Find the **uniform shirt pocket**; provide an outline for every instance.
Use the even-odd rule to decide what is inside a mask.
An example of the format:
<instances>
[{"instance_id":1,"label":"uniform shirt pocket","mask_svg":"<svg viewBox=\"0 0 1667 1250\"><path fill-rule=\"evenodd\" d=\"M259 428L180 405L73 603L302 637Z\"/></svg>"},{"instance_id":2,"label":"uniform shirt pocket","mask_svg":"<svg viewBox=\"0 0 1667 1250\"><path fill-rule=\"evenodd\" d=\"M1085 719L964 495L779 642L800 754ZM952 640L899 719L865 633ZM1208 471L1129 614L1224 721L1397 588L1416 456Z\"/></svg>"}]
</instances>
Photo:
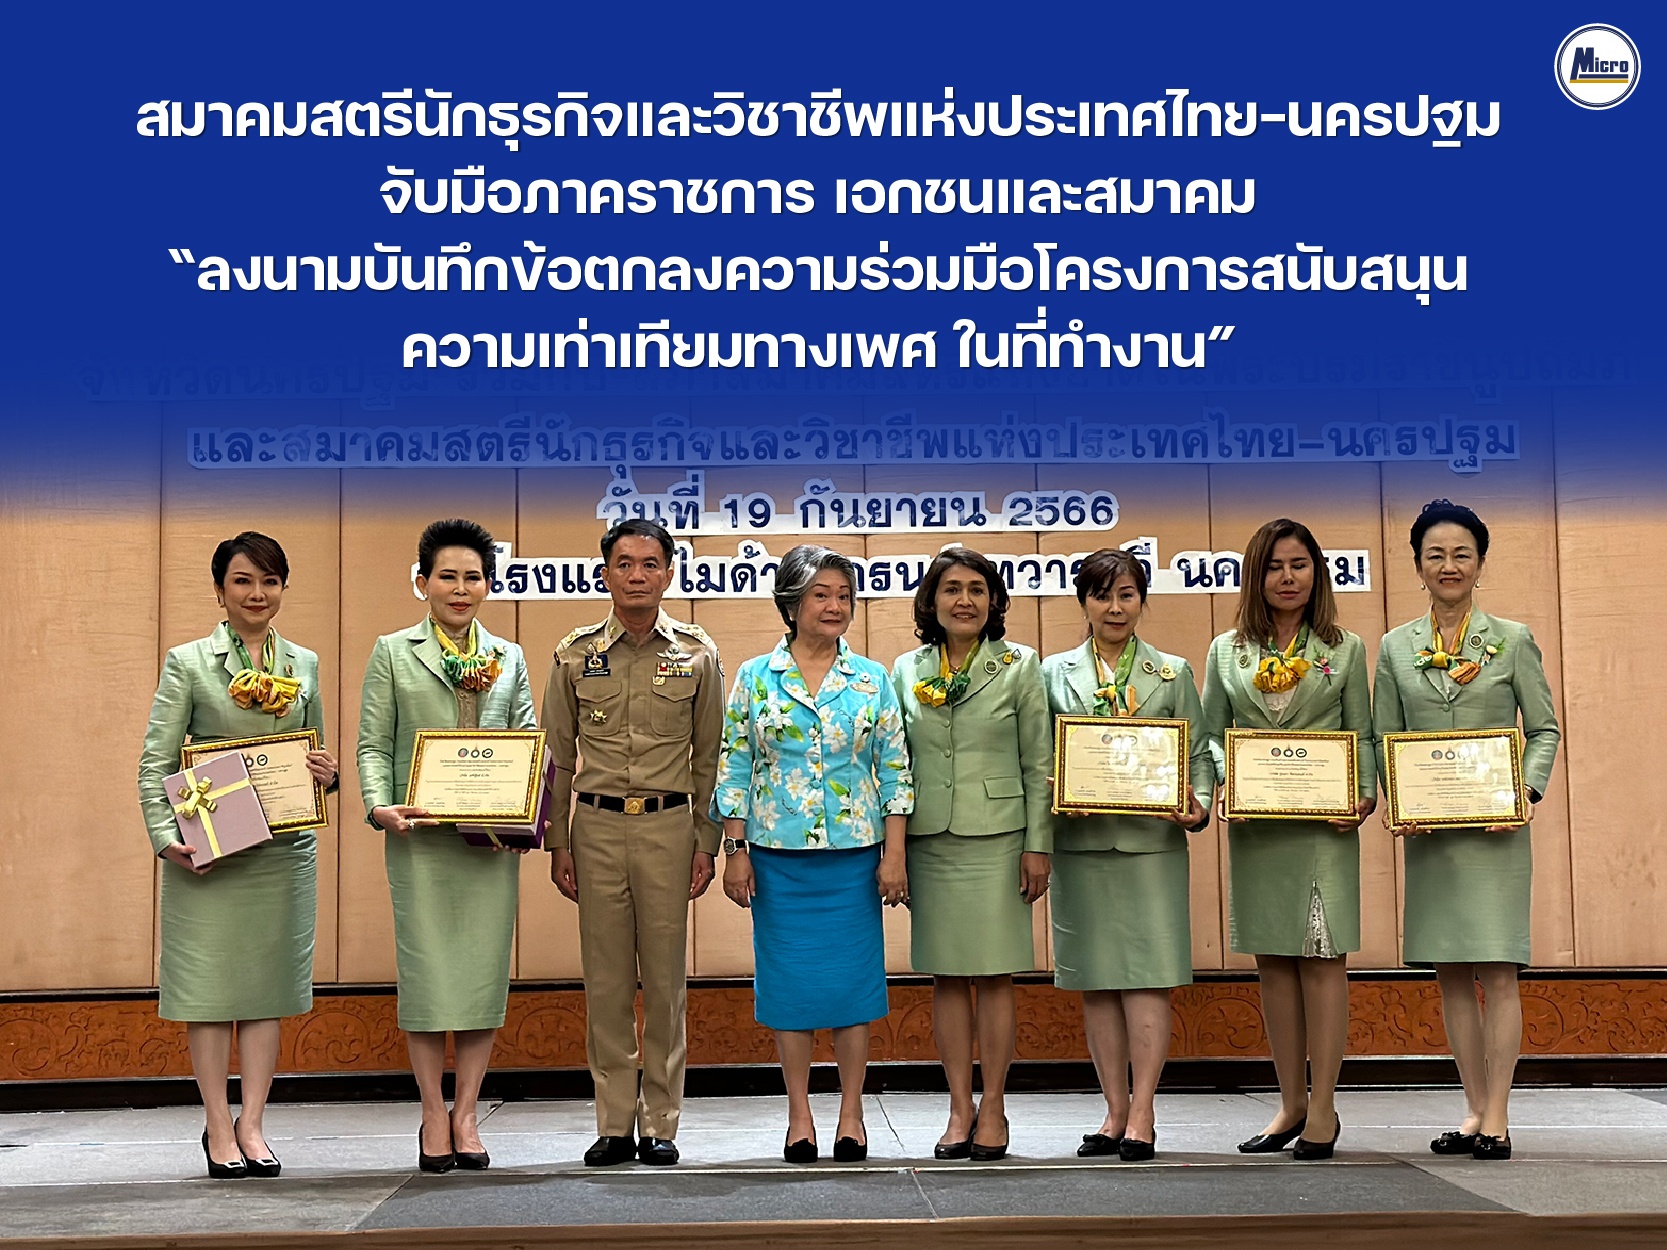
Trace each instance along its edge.
<instances>
[{"instance_id":1,"label":"uniform shirt pocket","mask_svg":"<svg viewBox=\"0 0 1667 1250\"><path fill-rule=\"evenodd\" d=\"M656 734L671 736L685 736L692 732L692 707L697 685L696 680L685 677L666 677L665 684L651 687L650 724Z\"/></svg>"},{"instance_id":2,"label":"uniform shirt pocket","mask_svg":"<svg viewBox=\"0 0 1667 1250\"><path fill-rule=\"evenodd\" d=\"M624 709L623 684L620 679L609 677L582 677L574 683L576 697L579 704L579 732L582 737L608 737L622 733L624 729Z\"/></svg>"}]
</instances>

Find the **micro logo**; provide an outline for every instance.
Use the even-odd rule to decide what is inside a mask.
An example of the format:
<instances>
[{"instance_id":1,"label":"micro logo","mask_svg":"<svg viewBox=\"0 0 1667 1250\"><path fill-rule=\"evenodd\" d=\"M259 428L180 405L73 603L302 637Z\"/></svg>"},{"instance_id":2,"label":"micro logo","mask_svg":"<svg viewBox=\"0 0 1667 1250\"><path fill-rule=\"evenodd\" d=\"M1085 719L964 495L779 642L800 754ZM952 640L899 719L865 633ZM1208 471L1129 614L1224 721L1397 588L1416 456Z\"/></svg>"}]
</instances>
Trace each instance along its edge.
<instances>
[{"instance_id":1,"label":"micro logo","mask_svg":"<svg viewBox=\"0 0 1667 1250\"><path fill-rule=\"evenodd\" d=\"M1629 97L1638 83L1640 66L1637 48L1629 36L1616 27L1592 23L1572 31L1559 46L1554 67L1559 87L1572 102L1586 109L1602 110L1614 107Z\"/></svg>"}]
</instances>

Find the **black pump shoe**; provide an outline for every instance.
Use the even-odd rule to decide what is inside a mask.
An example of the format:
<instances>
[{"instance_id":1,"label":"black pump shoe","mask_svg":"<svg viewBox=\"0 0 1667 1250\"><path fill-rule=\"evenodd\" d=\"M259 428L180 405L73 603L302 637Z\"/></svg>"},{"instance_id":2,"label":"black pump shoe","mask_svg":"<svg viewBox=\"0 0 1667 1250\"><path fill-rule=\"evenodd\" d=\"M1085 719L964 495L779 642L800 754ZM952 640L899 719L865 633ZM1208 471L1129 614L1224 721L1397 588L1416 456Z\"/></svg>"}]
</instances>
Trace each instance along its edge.
<instances>
[{"instance_id":1,"label":"black pump shoe","mask_svg":"<svg viewBox=\"0 0 1667 1250\"><path fill-rule=\"evenodd\" d=\"M806 1164L818 1162L819 1152L817 1143L809 1138L803 1138L796 1141L784 1141L783 1158L785 1162L793 1164Z\"/></svg>"},{"instance_id":2,"label":"black pump shoe","mask_svg":"<svg viewBox=\"0 0 1667 1250\"><path fill-rule=\"evenodd\" d=\"M1281 1132L1271 1133L1260 1133L1238 1144L1237 1149L1240 1153L1250 1154L1263 1153L1277 1153L1282 1151L1301 1135L1306 1126L1306 1117L1289 1129Z\"/></svg>"},{"instance_id":3,"label":"black pump shoe","mask_svg":"<svg viewBox=\"0 0 1667 1250\"><path fill-rule=\"evenodd\" d=\"M1317 1161L1330 1159L1334 1156L1335 1147L1341 1131L1340 1117L1337 1117L1333 1140L1324 1143L1314 1142L1302 1137L1296 1140L1293 1150L1293 1159L1301 1161Z\"/></svg>"},{"instance_id":4,"label":"black pump shoe","mask_svg":"<svg viewBox=\"0 0 1667 1250\"><path fill-rule=\"evenodd\" d=\"M1438 1155L1471 1155L1478 1139L1478 1134L1459 1131L1447 1131L1429 1143L1431 1152Z\"/></svg>"},{"instance_id":5,"label":"black pump shoe","mask_svg":"<svg viewBox=\"0 0 1667 1250\"><path fill-rule=\"evenodd\" d=\"M245 1155L244 1159L248 1175L259 1178L277 1178L281 1173L281 1163L274 1155L261 1158L253 1158ZM237 1131L240 1120L234 1119L234 1138L238 1136Z\"/></svg>"},{"instance_id":6,"label":"black pump shoe","mask_svg":"<svg viewBox=\"0 0 1667 1250\"><path fill-rule=\"evenodd\" d=\"M1114 1137L1099 1133L1083 1135L1082 1144L1077 1148L1076 1155L1083 1158L1119 1155L1123 1140L1122 1136Z\"/></svg>"},{"instance_id":7,"label":"black pump shoe","mask_svg":"<svg viewBox=\"0 0 1667 1250\"><path fill-rule=\"evenodd\" d=\"M202 1137L202 1146L205 1157L208 1176L212 1179L241 1179L249 1174L247 1162L241 1155L235 1162L221 1163L214 1160L210 1152L208 1134L205 1128Z\"/></svg>"},{"instance_id":8,"label":"black pump shoe","mask_svg":"<svg viewBox=\"0 0 1667 1250\"><path fill-rule=\"evenodd\" d=\"M437 1155L429 1155L423 1152L422 1131L419 1127L418 1142L418 1165L420 1172L438 1174L449 1172L457 1166L456 1154L451 1151Z\"/></svg>"},{"instance_id":9,"label":"black pump shoe","mask_svg":"<svg viewBox=\"0 0 1667 1250\"><path fill-rule=\"evenodd\" d=\"M860 1162L866 1160L868 1152L867 1141L861 1141L849 1136L837 1137L833 1152L833 1159L838 1162Z\"/></svg>"},{"instance_id":10,"label":"black pump shoe","mask_svg":"<svg viewBox=\"0 0 1667 1250\"><path fill-rule=\"evenodd\" d=\"M490 1156L487 1151L469 1152L454 1149L453 1155L457 1169L463 1170L484 1171L490 1167Z\"/></svg>"},{"instance_id":11,"label":"black pump shoe","mask_svg":"<svg viewBox=\"0 0 1667 1250\"><path fill-rule=\"evenodd\" d=\"M1117 1152L1120 1159L1125 1162L1138 1162L1152 1160L1155 1156L1155 1134L1152 1142L1143 1141L1125 1136L1121 1141Z\"/></svg>"},{"instance_id":12,"label":"black pump shoe","mask_svg":"<svg viewBox=\"0 0 1667 1250\"><path fill-rule=\"evenodd\" d=\"M986 1145L973 1140L970 1145L970 1158L975 1161L984 1162L989 1162L1001 1160L1007 1155L1009 1141L1004 1139L1002 1143L995 1145ZM1004 1121L1004 1130L1008 1127Z\"/></svg>"},{"instance_id":13,"label":"black pump shoe","mask_svg":"<svg viewBox=\"0 0 1667 1250\"><path fill-rule=\"evenodd\" d=\"M1509 1160L1512 1156L1512 1143L1508 1134L1496 1137L1481 1134L1477 1134L1471 1157L1477 1160Z\"/></svg>"}]
</instances>

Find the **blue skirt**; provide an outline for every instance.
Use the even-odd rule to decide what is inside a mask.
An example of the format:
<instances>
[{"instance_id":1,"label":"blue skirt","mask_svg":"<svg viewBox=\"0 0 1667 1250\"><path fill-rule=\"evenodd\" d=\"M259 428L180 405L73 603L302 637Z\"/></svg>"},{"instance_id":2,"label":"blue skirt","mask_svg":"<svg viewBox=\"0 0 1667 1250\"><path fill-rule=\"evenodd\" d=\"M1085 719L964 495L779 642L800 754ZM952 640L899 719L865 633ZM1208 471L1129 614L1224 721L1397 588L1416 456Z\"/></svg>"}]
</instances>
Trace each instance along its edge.
<instances>
[{"instance_id":1,"label":"blue skirt","mask_svg":"<svg viewBox=\"0 0 1667 1250\"><path fill-rule=\"evenodd\" d=\"M881 854L880 846L847 850L790 851L753 846L749 847L757 892L752 902L755 967L755 1019L773 1030L808 1031L867 1023L888 1015L882 911L876 876Z\"/></svg>"}]
</instances>

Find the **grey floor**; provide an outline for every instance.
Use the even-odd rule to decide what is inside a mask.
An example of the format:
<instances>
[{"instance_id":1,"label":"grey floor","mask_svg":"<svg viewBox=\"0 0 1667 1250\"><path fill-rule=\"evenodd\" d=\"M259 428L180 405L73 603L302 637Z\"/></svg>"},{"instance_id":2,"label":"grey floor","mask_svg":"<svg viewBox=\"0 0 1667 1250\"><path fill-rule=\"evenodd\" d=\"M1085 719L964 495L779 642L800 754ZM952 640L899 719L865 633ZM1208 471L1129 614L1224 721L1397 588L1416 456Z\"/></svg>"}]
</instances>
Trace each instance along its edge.
<instances>
[{"instance_id":1,"label":"grey floor","mask_svg":"<svg viewBox=\"0 0 1667 1250\"><path fill-rule=\"evenodd\" d=\"M1080 1134L1098 1128L1103 1104L1085 1095L1029 1095L1010 1098L1011 1155L1000 1164L938 1163L930 1155L944 1122L945 1101L937 1095L883 1095L867 1100L870 1158L866 1164L791 1167L780 1162L785 1102L773 1098L689 1100L679 1141L685 1161L676 1168L583 1169L578 1160L595 1135L592 1107L581 1102L494 1103L482 1126L495 1166L487 1173L421 1176L413 1171L417 1110L407 1103L284 1105L268 1111L267 1137L286 1165L279 1181L209 1182L202 1174L200 1110L189 1108L0 1115L0 1238L101 1233L287 1231L807 1219L942 1218L989 1215L1103 1215L1514 1210L1534 1214L1667 1212L1667 1091L1525 1090L1513 1098L1514 1160L1502 1164L1432 1156L1426 1142L1457 1122L1457 1091L1347 1092L1338 1098L1344 1128L1336 1160L1321 1165L1237 1155L1232 1144L1263 1127L1274 1101L1267 1095L1178 1095L1159 1098L1159 1157L1149 1165L1075 1160ZM830 1147L838 1100L816 1098L820 1140Z\"/></svg>"}]
</instances>

